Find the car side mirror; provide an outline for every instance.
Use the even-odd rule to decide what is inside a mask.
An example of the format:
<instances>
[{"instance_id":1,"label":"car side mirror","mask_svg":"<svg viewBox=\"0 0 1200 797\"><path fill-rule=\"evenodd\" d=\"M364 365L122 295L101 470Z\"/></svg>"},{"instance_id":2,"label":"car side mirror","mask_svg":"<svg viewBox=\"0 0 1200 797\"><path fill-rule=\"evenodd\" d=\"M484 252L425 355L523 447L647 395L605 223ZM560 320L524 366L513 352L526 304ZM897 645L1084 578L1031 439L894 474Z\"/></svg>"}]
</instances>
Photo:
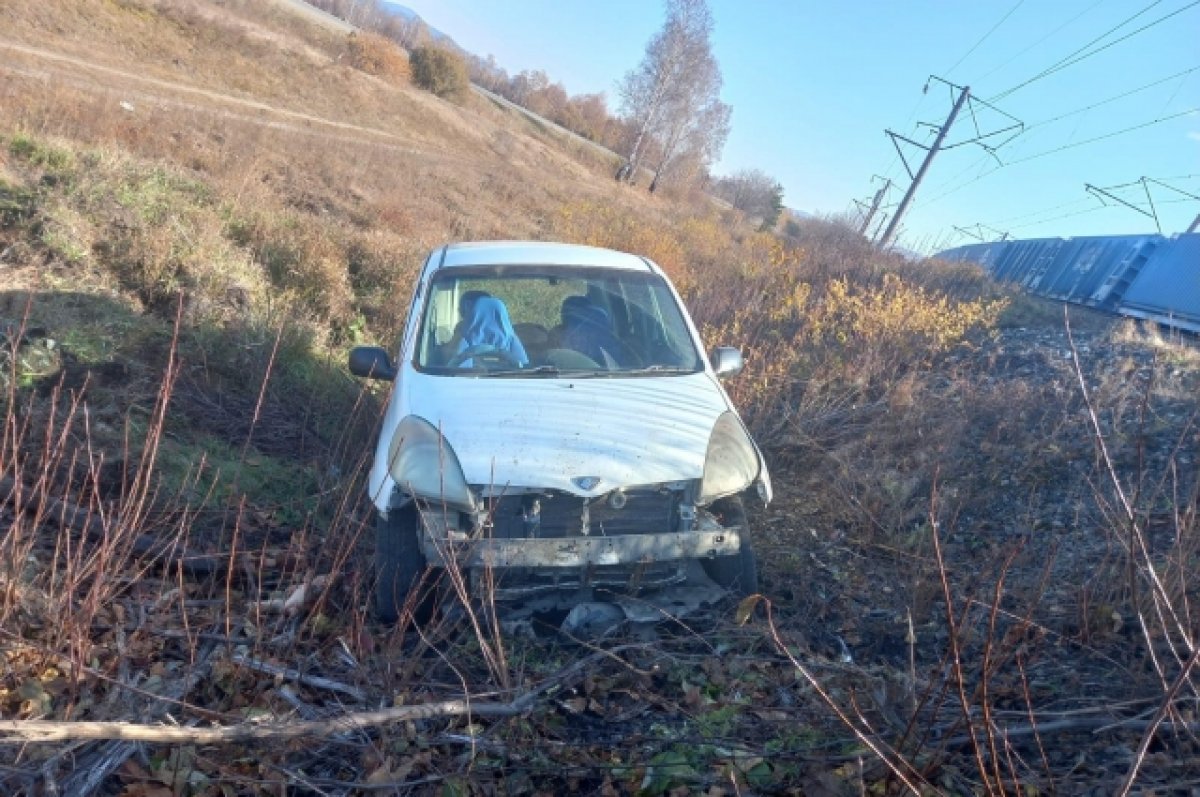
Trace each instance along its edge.
<instances>
[{"instance_id":1,"label":"car side mirror","mask_svg":"<svg viewBox=\"0 0 1200 797\"><path fill-rule=\"evenodd\" d=\"M382 347L360 346L352 349L349 354L349 371L356 376L389 381L395 380L396 372L388 354Z\"/></svg>"},{"instance_id":2,"label":"car side mirror","mask_svg":"<svg viewBox=\"0 0 1200 797\"><path fill-rule=\"evenodd\" d=\"M710 360L715 373L718 377L734 376L740 373L744 367L744 361L740 349L731 347L718 347L712 351Z\"/></svg>"}]
</instances>

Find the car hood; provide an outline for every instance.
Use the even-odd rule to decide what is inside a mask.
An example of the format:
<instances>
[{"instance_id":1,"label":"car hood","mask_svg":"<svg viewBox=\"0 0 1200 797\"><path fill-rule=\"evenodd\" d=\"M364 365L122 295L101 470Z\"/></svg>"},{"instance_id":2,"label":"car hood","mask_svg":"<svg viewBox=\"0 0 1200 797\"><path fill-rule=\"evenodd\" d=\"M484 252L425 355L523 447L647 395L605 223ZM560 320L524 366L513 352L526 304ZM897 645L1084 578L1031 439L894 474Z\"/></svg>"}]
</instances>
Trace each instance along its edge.
<instances>
[{"instance_id":1,"label":"car hood","mask_svg":"<svg viewBox=\"0 0 1200 797\"><path fill-rule=\"evenodd\" d=\"M415 373L404 396L408 414L416 414L438 427L458 458L468 483L492 487L497 493L506 488L531 487L555 489L583 496L600 495L620 486L646 485L702 477L708 441L717 418L731 409L715 379L706 373L676 376L568 379L439 377ZM573 480L590 478L600 480L586 490Z\"/></svg>"}]
</instances>

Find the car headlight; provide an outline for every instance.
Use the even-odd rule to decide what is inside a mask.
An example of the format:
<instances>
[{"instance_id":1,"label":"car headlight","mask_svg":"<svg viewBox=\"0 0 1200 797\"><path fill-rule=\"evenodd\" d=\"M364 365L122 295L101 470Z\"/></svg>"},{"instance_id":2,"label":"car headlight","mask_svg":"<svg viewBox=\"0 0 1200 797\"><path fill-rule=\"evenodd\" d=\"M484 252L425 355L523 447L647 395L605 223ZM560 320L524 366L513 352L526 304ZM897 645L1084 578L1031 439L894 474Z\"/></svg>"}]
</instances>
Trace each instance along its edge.
<instances>
[{"instance_id":1,"label":"car headlight","mask_svg":"<svg viewBox=\"0 0 1200 797\"><path fill-rule=\"evenodd\" d=\"M415 415L408 415L398 424L389 446L388 472L400 487L418 497L434 503L444 503L466 511L475 511L476 500L467 483L457 456L439 431L427 421Z\"/></svg>"},{"instance_id":2,"label":"car headlight","mask_svg":"<svg viewBox=\"0 0 1200 797\"><path fill-rule=\"evenodd\" d=\"M760 463L756 448L738 419L732 412L726 412L716 421L708 444L698 502L702 506L720 498L740 492L748 487L759 477Z\"/></svg>"}]
</instances>

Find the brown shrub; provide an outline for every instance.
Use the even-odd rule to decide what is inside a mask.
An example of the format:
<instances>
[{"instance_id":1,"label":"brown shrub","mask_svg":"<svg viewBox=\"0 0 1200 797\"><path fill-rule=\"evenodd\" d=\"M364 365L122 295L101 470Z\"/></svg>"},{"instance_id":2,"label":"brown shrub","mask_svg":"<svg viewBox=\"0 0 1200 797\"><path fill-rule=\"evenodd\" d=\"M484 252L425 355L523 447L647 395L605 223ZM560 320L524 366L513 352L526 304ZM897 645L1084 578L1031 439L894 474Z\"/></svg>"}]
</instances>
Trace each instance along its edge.
<instances>
[{"instance_id":1,"label":"brown shrub","mask_svg":"<svg viewBox=\"0 0 1200 797\"><path fill-rule=\"evenodd\" d=\"M579 202L562 208L552 222L553 235L564 241L619 250L645 256L656 262L679 288L685 291L693 279L687 263L687 254L671 226L604 202Z\"/></svg>"},{"instance_id":2,"label":"brown shrub","mask_svg":"<svg viewBox=\"0 0 1200 797\"><path fill-rule=\"evenodd\" d=\"M351 66L364 72L397 83L410 81L411 72L408 58L397 44L382 35L363 31L348 36L348 55Z\"/></svg>"}]
</instances>

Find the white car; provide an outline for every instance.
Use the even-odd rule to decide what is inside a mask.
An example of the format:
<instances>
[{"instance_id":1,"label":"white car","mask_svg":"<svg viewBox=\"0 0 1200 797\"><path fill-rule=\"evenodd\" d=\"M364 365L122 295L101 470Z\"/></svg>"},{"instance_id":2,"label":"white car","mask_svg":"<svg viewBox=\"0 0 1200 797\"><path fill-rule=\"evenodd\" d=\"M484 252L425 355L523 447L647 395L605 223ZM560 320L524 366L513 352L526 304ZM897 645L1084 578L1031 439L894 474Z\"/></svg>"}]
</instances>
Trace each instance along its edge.
<instances>
[{"instance_id":1,"label":"white car","mask_svg":"<svg viewBox=\"0 0 1200 797\"><path fill-rule=\"evenodd\" d=\"M369 479L377 533L377 612L383 620L396 620L428 568L454 564L475 577L490 569L496 599L555 592L576 597L598 589L625 592L662 587L685 580L690 561L699 560L712 581L743 595L757 590L757 572L740 495L754 486L764 503L772 497L767 465L718 380L742 370L742 354L734 348L716 348L709 358L680 298L659 267L644 257L592 247L533 242L486 242L450 244L431 252L419 276L395 364L384 349L360 346L349 353L352 373L394 382ZM420 609L423 599L414 593L408 606Z\"/></svg>"}]
</instances>

